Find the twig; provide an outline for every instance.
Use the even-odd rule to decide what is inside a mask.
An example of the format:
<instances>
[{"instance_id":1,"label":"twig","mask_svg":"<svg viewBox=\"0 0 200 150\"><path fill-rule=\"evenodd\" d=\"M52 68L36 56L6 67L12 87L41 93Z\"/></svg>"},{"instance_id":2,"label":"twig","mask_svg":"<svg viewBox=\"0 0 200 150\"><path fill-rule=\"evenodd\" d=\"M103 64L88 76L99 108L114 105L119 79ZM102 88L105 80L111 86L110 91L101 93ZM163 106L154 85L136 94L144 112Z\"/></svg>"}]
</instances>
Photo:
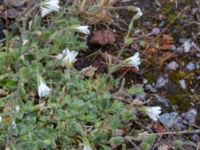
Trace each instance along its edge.
<instances>
[{"instance_id":1,"label":"twig","mask_svg":"<svg viewBox=\"0 0 200 150\"><path fill-rule=\"evenodd\" d=\"M197 130L193 131L185 131L175 132L171 132L157 133L151 133L146 135L154 135L152 134L157 135L161 135L159 136L165 135L169 135L178 134L176 135L180 134L178 135L183 134L197 134L198 133L199 135L200 131L200 130Z\"/></svg>"},{"instance_id":2,"label":"twig","mask_svg":"<svg viewBox=\"0 0 200 150\"><path fill-rule=\"evenodd\" d=\"M141 150L133 141L129 140L128 141L134 146L135 150Z\"/></svg>"}]
</instances>

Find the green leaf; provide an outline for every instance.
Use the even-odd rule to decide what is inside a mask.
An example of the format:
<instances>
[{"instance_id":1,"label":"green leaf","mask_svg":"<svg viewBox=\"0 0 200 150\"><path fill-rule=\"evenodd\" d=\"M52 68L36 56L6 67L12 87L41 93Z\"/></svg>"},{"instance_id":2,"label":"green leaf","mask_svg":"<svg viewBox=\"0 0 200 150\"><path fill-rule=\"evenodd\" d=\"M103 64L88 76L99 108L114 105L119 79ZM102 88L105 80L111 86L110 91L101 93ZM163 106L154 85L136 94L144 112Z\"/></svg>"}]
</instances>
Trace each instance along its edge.
<instances>
[{"instance_id":1,"label":"green leaf","mask_svg":"<svg viewBox=\"0 0 200 150\"><path fill-rule=\"evenodd\" d=\"M132 87L127 90L128 94L133 95L140 94L144 93L144 89L141 87Z\"/></svg>"},{"instance_id":2,"label":"green leaf","mask_svg":"<svg viewBox=\"0 0 200 150\"><path fill-rule=\"evenodd\" d=\"M146 136L140 145L141 149L144 150L150 150L152 146L155 141L157 136L154 134L150 134L152 135L148 135L147 138Z\"/></svg>"},{"instance_id":3,"label":"green leaf","mask_svg":"<svg viewBox=\"0 0 200 150\"><path fill-rule=\"evenodd\" d=\"M124 142L124 138L119 136L115 137L112 137L110 140L110 144L113 145L120 145Z\"/></svg>"}]
</instances>

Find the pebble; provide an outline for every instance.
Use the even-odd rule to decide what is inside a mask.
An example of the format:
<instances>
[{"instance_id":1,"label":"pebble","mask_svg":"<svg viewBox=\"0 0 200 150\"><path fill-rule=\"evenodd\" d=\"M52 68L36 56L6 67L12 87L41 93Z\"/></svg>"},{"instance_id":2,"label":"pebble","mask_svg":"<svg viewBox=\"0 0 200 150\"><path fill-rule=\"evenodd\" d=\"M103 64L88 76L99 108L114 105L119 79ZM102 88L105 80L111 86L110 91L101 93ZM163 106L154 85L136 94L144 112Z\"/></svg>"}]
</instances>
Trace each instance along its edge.
<instances>
[{"instance_id":1,"label":"pebble","mask_svg":"<svg viewBox=\"0 0 200 150\"><path fill-rule=\"evenodd\" d=\"M179 63L178 65L175 61L170 62L168 65L167 63L167 68L171 70L175 70L179 67Z\"/></svg>"},{"instance_id":2,"label":"pebble","mask_svg":"<svg viewBox=\"0 0 200 150\"><path fill-rule=\"evenodd\" d=\"M193 48L200 52L200 47L199 47L193 42L191 42L192 48Z\"/></svg>"},{"instance_id":3,"label":"pebble","mask_svg":"<svg viewBox=\"0 0 200 150\"><path fill-rule=\"evenodd\" d=\"M154 35L158 35L161 31L160 28L153 28L152 32Z\"/></svg>"},{"instance_id":4,"label":"pebble","mask_svg":"<svg viewBox=\"0 0 200 150\"><path fill-rule=\"evenodd\" d=\"M195 68L195 64L191 62L187 64L186 67L189 71L193 71Z\"/></svg>"},{"instance_id":5,"label":"pebble","mask_svg":"<svg viewBox=\"0 0 200 150\"><path fill-rule=\"evenodd\" d=\"M191 40L188 40L183 43L184 52L187 53L189 52L192 46L191 42L189 41Z\"/></svg>"},{"instance_id":6,"label":"pebble","mask_svg":"<svg viewBox=\"0 0 200 150\"><path fill-rule=\"evenodd\" d=\"M159 120L164 126L168 128L172 128L175 124L175 121L177 120L175 120L178 115L176 112L171 112L173 113L165 113L161 115L160 114Z\"/></svg>"},{"instance_id":7,"label":"pebble","mask_svg":"<svg viewBox=\"0 0 200 150\"><path fill-rule=\"evenodd\" d=\"M168 102L169 100L156 94L155 93L156 101L165 107L169 107L169 103Z\"/></svg>"},{"instance_id":8,"label":"pebble","mask_svg":"<svg viewBox=\"0 0 200 150\"><path fill-rule=\"evenodd\" d=\"M200 138L200 136L198 134L195 134L191 135L191 140L195 142L199 142Z\"/></svg>"},{"instance_id":9,"label":"pebble","mask_svg":"<svg viewBox=\"0 0 200 150\"><path fill-rule=\"evenodd\" d=\"M192 108L194 109L191 109L186 113L184 118L187 122L191 124L195 124L197 116L197 114L198 114L196 109Z\"/></svg>"},{"instance_id":10,"label":"pebble","mask_svg":"<svg viewBox=\"0 0 200 150\"><path fill-rule=\"evenodd\" d=\"M165 78L161 76L161 77L158 78L156 82L155 88L157 88L158 89L164 87L162 86L166 86L165 85L168 81L168 79L165 79Z\"/></svg>"},{"instance_id":11,"label":"pebble","mask_svg":"<svg viewBox=\"0 0 200 150\"><path fill-rule=\"evenodd\" d=\"M136 99L138 99L144 101L146 100L147 94L145 93L141 93L143 94L136 94Z\"/></svg>"},{"instance_id":12,"label":"pebble","mask_svg":"<svg viewBox=\"0 0 200 150\"><path fill-rule=\"evenodd\" d=\"M157 90L150 84L148 84L144 86L144 89L153 93L157 92Z\"/></svg>"},{"instance_id":13,"label":"pebble","mask_svg":"<svg viewBox=\"0 0 200 150\"><path fill-rule=\"evenodd\" d=\"M181 38L180 37L179 41L181 44L185 44L183 43L185 42L189 39Z\"/></svg>"},{"instance_id":14,"label":"pebble","mask_svg":"<svg viewBox=\"0 0 200 150\"><path fill-rule=\"evenodd\" d=\"M175 52L182 54L184 51L183 47L180 47L176 48Z\"/></svg>"},{"instance_id":15,"label":"pebble","mask_svg":"<svg viewBox=\"0 0 200 150\"><path fill-rule=\"evenodd\" d=\"M200 80L200 76L199 77L198 75L197 80Z\"/></svg>"},{"instance_id":16,"label":"pebble","mask_svg":"<svg viewBox=\"0 0 200 150\"><path fill-rule=\"evenodd\" d=\"M181 88L185 90L187 86L186 85L185 79L181 79L183 80L179 80L179 85L180 83Z\"/></svg>"},{"instance_id":17,"label":"pebble","mask_svg":"<svg viewBox=\"0 0 200 150\"><path fill-rule=\"evenodd\" d=\"M200 53L198 53L197 52L196 57L200 58Z\"/></svg>"}]
</instances>

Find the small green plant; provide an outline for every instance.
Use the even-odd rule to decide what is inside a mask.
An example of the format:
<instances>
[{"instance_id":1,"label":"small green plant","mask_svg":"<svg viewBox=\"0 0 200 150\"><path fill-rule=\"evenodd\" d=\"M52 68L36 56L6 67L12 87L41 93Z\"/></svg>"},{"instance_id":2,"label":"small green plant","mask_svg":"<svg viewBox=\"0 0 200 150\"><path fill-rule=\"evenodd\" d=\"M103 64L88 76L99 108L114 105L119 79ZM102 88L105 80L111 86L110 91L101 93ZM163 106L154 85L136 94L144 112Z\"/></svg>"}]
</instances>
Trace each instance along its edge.
<instances>
[{"instance_id":1,"label":"small green plant","mask_svg":"<svg viewBox=\"0 0 200 150\"><path fill-rule=\"evenodd\" d=\"M96 78L85 78L72 66L79 51L87 49L85 35L77 34L73 27L81 23L64 9L57 15L49 25L45 26L39 16L35 16L31 22L29 28L25 31L20 31L25 33L19 37L15 36L10 33L6 33L6 45L0 48L0 144L0 149L38 150L41 149L51 150L58 149L83 149L83 147L91 147L95 149L111 149L111 145L124 145L125 140L122 136L118 134L119 130L125 127L126 124L136 120L136 108L132 105L128 106L113 96L112 92L120 87L120 81L107 74L96 75ZM127 94L131 95L143 92L143 89L129 88ZM62 51L67 48L73 51L73 59L64 55L68 55L69 51ZM66 69L68 73L71 76L66 76Z\"/></svg>"}]
</instances>

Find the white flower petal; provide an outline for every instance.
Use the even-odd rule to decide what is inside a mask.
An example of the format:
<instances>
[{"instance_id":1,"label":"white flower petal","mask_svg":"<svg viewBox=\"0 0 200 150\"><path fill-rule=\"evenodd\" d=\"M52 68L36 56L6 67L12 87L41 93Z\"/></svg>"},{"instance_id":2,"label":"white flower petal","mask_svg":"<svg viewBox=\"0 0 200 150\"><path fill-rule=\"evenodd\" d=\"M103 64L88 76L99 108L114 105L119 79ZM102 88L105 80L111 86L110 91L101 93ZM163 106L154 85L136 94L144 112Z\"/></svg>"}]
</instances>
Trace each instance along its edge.
<instances>
[{"instance_id":1,"label":"white flower petal","mask_svg":"<svg viewBox=\"0 0 200 150\"><path fill-rule=\"evenodd\" d=\"M63 55L62 54L58 54L56 57L56 59L60 59L59 60L63 58Z\"/></svg>"},{"instance_id":2,"label":"white flower petal","mask_svg":"<svg viewBox=\"0 0 200 150\"><path fill-rule=\"evenodd\" d=\"M2 122L2 116L0 116L0 122Z\"/></svg>"},{"instance_id":3,"label":"white flower petal","mask_svg":"<svg viewBox=\"0 0 200 150\"><path fill-rule=\"evenodd\" d=\"M83 150L92 150L91 146L88 144L84 143L84 147Z\"/></svg>"},{"instance_id":4,"label":"white flower petal","mask_svg":"<svg viewBox=\"0 0 200 150\"><path fill-rule=\"evenodd\" d=\"M51 89L47 86L41 77L39 77L38 91L38 94L40 98L47 96L51 93Z\"/></svg>"},{"instance_id":5,"label":"white flower petal","mask_svg":"<svg viewBox=\"0 0 200 150\"><path fill-rule=\"evenodd\" d=\"M16 122L14 121L12 121L12 126L15 130L16 126Z\"/></svg>"},{"instance_id":6,"label":"white flower petal","mask_svg":"<svg viewBox=\"0 0 200 150\"><path fill-rule=\"evenodd\" d=\"M139 66L141 63L141 61L139 55L140 55L137 51L133 56L126 59L125 62L129 65L133 66L134 67L138 70L139 70Z\"/></svg>"},{"instance_id":7,"label":"white flower petal","mask_svg":"<svg viewBox=\"0 0 200 150\"><path fill-rule=\"evenodd\" d=\"M157 106L153 106L155 107L148 107L146 111L146 112L150 118L154 121L157 121L159 118L159 116L161 112L161 107Z\"/></svg>"},{"instance_id":8,"label":"white flower petal","mask_svg":"<svg viewBox=\"0 0 200 150\"><path fill-rule=\"evenodd\" d=\"M74 51L69 51L69 49L65 49L63 53L64 56L62 62L62 66L70 66L75 62L76 62L77 59L76 58L78 54L78 52Z\"/></svg>"},{"instance_id":9,"label":"white flower petal","mask_svg":"<svg viewBox=\"0 0 200 150\"><path fill-rule=\"evenodd\" d=\"M20 108L19 104L18 106L17 104L15 108L16 112L19 112Z\"/></svg>"},{"instance_id":10,"label":"white flower petal","mask_svg":"<svg viewBox=\"0 0 200 150\"><path fill-rule=\"evenodd\" d=\"M50 13L55 11L58 12L60 8L59 4L59 0L48 0L44 2L43 2L41 7L41 11L42 17L43 17Z\"/></svg>"},{"instance_id":11,"label":"white flower petal","mask_svg":"<svg viewBox=\"0 0 200 150\"><path fill-rule=\"evenodd\" d=\"M72 28L76 29L79 33L80 32L84 34L89 35L90 33L89 26L77 26Z\"/></svg>"}]
</instances>

